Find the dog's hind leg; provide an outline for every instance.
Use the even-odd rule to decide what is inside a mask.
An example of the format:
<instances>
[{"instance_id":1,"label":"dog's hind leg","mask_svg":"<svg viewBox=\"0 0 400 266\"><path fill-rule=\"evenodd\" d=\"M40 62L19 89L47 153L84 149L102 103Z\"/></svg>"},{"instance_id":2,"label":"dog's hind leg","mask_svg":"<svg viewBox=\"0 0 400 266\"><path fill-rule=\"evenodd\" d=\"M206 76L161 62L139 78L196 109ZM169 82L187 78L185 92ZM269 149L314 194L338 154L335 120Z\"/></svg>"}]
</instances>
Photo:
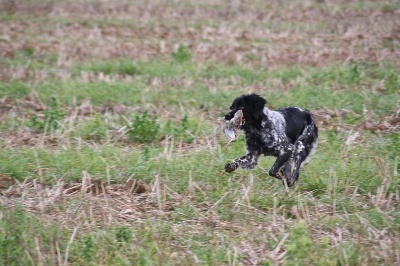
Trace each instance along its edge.
<instances>
[{"instance_id":1,"label":"dog's hind leg","mask_svg":"<svg viewBox=\"0 0 400 266\"><path fill-rule=\"evenodd\" d=\"M293 185L295 181L299 178L300 169L304 161L306 163L310 161L310 157L314 152L317 145L316 134L312 134L312 130L316 130L314 125L309 125L304 131L297 141L296 140L293 156L293 168L291 174L286 176L286 179L289 186Z\"/></svg>"}]
</instances>

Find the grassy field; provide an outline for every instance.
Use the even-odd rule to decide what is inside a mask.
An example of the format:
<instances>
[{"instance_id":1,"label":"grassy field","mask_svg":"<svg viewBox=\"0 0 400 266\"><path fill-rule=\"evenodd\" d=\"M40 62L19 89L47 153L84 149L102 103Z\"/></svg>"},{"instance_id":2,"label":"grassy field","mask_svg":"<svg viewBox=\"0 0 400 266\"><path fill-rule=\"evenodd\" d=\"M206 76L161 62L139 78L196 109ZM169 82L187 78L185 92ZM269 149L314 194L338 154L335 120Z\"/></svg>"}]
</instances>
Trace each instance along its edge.
<instances>
[{"instance_id":1,"label":"grassy field","mask_svg":"<svg viewBox=\"0 0 400 266\"><path fill-rule=\"evenodd\" d=\"M374 1L309 0L305 1L142 0L136 1L83 0L79 1L37 0L0 0L0 265L376 265L400 265L400 3L394 0ZM298 106L312 111L319 127L319 145L311 163L303 168L299 182L287 192L280 181L267 175L274 158L261 158L259 167L252 171L238 170L231 174L224 173L224 164L246 152L243 135L228 147L216 120L226 112L235 97L252 91L268 99L268 107Z\"/></svg>"}]
</instances>

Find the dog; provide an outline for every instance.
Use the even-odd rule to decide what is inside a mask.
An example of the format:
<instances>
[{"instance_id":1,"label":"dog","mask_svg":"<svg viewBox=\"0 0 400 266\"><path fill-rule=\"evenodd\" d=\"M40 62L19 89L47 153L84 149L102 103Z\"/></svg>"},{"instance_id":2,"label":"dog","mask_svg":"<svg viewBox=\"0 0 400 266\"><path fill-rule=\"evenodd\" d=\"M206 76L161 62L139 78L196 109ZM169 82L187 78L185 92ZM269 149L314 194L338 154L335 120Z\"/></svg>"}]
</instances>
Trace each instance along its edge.
<instances>
[{"instance_id":1,"label":"dog","mask_svg":"<svg viewBox=\"0 0 400 266\"><path fill-rule=\"evenodd\" d=\"M307 110L303 110L297 107L287 107L276 110L270 110L265 106L267 102L264 98L256 94L249 94L240 96L235 99L230 107L231 111L224 116L225 121L233 121L237 112L241 110L243 118L239 129L244 131L246 143L246 154L239 158L234 159L231 163L226 164L225 171L229 173L240 167L248 170L256 167L260 155L269 156L275 156L277 159L269 171L270 176L283 180L288 186L292 186L299 177L300 172L300 168L303 162L308 163L317 146L318 130L311 113Z\"/></svg>"}]
</instances>

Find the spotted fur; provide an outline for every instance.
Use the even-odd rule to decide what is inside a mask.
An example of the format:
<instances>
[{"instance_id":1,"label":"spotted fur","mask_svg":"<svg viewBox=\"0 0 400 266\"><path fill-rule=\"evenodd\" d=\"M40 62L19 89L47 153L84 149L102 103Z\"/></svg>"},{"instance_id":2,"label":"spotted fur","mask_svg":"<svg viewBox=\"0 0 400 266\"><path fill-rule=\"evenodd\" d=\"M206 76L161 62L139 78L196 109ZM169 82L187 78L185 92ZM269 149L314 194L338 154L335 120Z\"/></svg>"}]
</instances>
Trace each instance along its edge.
<instances>
[{"instance_id":1,"label":"spotted fur","mask_svg":"<svg viewBox=\"0 0 400 266\"><path fill-rule=\"evenodd\" d=\"M287 107L276 110L270 110L264 105L268 102L258 95L253 94L239 96L234 100L230 109L232 111L225 115L225 120L231 120L238 110L242 110L245 122L241 127L245 134L247 151L245 155L232 161L225 166L225 172L232 172L239 167L250 170L256 167L258 160L261 155L268 156L275 156L277 159L269 171L269 175L278 178L284 177L289 186L293 185L299 176L301 166L303 162L308 162L317 145L318 129L315 124L311 113L307 110L303 110L297 107Z\"/></svg>"}]
</instances>

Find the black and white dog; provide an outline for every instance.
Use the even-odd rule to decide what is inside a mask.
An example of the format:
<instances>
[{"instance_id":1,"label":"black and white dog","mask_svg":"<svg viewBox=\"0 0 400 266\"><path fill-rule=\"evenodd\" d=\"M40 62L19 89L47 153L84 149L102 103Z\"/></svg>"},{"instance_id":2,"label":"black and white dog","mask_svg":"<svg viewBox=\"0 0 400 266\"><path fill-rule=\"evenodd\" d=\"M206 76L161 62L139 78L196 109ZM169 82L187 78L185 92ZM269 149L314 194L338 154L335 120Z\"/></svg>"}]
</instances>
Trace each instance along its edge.
<instances>
[{"instance_id":1,"label":"black and white dog","mask_svg":"<svg viewBox=\"0 0 400 266\"><path fill-rule=\"evenodd\" d=\"M245 155L239 158L234 159L232 163L228 163L225 167L225 172L232 172L240 166L244 169L253 169L257 164L258 159L260 155L277 157L276 161L269 171L269 175L280 179L284 177L289 186L293 185L299 176L300 168L303 162L310 158L317 145L318 129L310 112L296 107L287 107L276 110L270 110L264 106L268 102L263 98L256 94L248 94L236 98L233 102L230 108L232 111L225 115L224 119L229 120L233 119L236 112L242 110L244 120L240 128L245 132L246 146L247 151Z\"/></svg>"}]
</instances>

